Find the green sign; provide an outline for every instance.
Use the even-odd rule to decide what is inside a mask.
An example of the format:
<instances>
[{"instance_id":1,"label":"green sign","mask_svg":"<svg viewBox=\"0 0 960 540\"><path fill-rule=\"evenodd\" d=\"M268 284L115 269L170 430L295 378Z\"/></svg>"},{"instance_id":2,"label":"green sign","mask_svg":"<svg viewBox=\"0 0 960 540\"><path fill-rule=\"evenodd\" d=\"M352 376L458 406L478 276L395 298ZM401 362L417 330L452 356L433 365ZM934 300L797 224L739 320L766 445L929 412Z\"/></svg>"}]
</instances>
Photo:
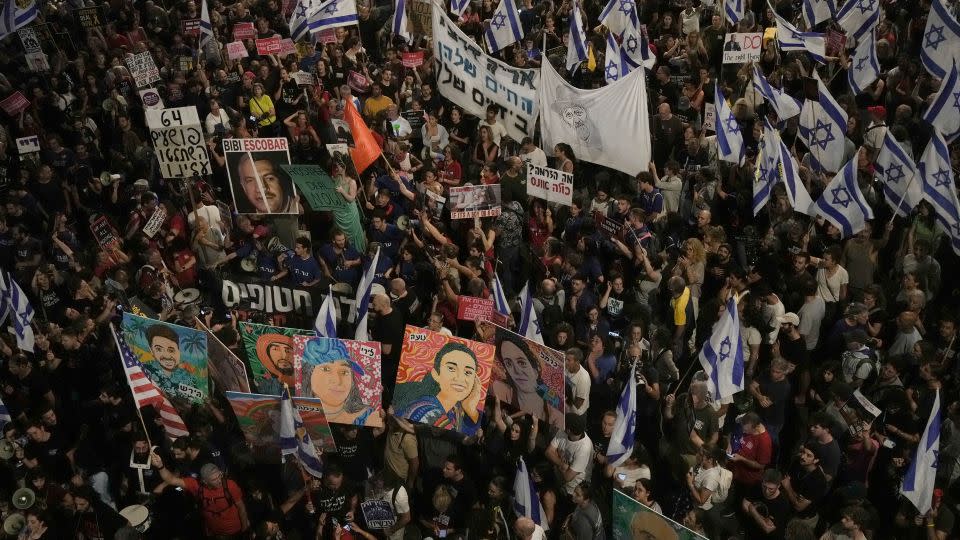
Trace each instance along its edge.
<instances>
[{"instance_id":1,"label":"green sign","mask_svg":"<svg viewBox=\"0 0 960 540\"><path fill-rule=\"evenodd\" d=\"M302 165L294 164L281 166L290 176L303 195L312 210L318 211L325 210L334 210L347 206L347 202L336 190L335 183L323 167L316 165Z\"/></svg>"},{"instance_id":2,"label":"green sign","mask_svg":"<svg viewBox=\"0 0 960 540\"><path fill-rule=\"evenodd\" d=\"M617 490L613 491L613 540L707 540L706 538L679 524Z\"/></svg>"}]
</instances>

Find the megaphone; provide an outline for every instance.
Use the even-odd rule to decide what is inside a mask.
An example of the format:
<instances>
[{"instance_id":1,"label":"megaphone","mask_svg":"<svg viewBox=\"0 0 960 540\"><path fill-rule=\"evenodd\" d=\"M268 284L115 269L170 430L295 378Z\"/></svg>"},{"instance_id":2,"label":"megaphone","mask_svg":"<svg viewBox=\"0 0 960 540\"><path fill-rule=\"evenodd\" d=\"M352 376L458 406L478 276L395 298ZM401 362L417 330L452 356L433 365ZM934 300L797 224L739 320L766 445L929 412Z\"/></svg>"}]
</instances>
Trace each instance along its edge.
<instances>
[{"instance_id":1,"label":"megaphone","mask_svg":"<svg viewBox=\"0 0 960 540\"><path fill-rule=\"evenodd\" d=\"M279 237L275 236L268 241L267 247L269 251L275 254L284 253L292 254L294 252L292 250L283 244Z\"/></svg>"},{"instance_id":2,"label":"megaphone","mask_svg":"<svg viewBox=\"0 0 960 540\"><path fill-rule=\"evenodd\" d=\"M111 173L104 171L99 176L99 180L101 184L105 187L109 186L113 183L119 181L121 178L121 174Z\"/></svg>"},{"instance_id":3,"label":"megaphone","mask_svg":"<svg viewBox=\"0 0 960 540\"><path fill-rule=\"evenodd\" d=\"M135 528L138 532L145 532L150 528L151 520L149 510L146 506L140 505L130 505L120 510L120 515L127 520L130 526Z\"/></svg>"},{"instance_id":4,"label":"megaphone","mask_svg":"<svg viewBox=\"0 0 960 540\"><path fill-rule=\"evenodd\" d=\"M3 530L5 534L15 538L26 525L26 520L25 516L19 513L14 513L6 518L3 523Z\"/></svg>"},{"instance_id":5,"label":"megaphone","mask_svg":"<svg viewBox=\"0 0 960 540\"><path fill-rule=\"evenodd\" d=\"M399 217L396 222L396 227L405 232L408 228L410 223L410 219L407 215L403 215Z\"/></svg>"},{"instance_id":6,"label":"megaphone","mask_svg":"<svg viewBox=\"0 0 960 540\"><path fill-rule=\"evenodd\" d=\"M11 441L4 439L0 440L0 459L5 460L10 459L15 453L16 448L15 444Z\"/></svg>"},{"instance_id":7,"label":"megaphone","mask_svg":"<svg viewBox=\"0 0 960 540\"><path fill-rule=\"evenodd\" d=\"M25 487L17 490L13 493L12 500L14 507L21 510L25 510L31 508L36 501L36 496L33 490Z\"/></svg>"}]
</instances>

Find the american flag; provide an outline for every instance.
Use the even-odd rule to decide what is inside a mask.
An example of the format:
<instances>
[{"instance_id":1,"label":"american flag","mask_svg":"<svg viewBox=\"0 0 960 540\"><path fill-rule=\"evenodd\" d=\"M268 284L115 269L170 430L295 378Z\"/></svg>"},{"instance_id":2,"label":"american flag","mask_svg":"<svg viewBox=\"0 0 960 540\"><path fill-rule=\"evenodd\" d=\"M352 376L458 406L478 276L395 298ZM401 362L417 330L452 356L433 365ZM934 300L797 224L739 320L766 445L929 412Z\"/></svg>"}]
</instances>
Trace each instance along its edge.
<instances>
[{"instance_id":1,"label":"american flag","mask_svg":"<svg viewBox=\"0 0 960 540\"><path fill-rule=\"evenodd\" d=\"M141 364L127 344L122 335L118 333L116 327L111 323L111 329L124 366L124 371L138 409L148 405L153 405L158 412L168 436L174 439L189 434L186 425L168 399L162 392L147 376L144 372Z\"/></svg>"}]
</instances>

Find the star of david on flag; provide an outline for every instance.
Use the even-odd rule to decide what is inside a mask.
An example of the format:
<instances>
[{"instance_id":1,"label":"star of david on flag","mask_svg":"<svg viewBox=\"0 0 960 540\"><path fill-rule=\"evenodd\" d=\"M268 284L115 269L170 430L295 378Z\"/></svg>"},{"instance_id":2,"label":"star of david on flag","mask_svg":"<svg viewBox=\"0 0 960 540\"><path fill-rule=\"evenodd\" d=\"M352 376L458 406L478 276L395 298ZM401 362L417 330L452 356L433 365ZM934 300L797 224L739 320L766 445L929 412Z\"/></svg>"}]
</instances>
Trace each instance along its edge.
<instances>
[{"instance_id":1,"label":"star of david on flag","mask_svg":"<svg viewBox=\"0 0 960 540\"><path fill-rule=\"evenodd\" d=\"M743 162L744 156L744 146L743 137L738 124L717 82L715 84L716 127L718 155L721 160L739 164Z\"/></svg>"},{"instance_id":2,"label":"star of david on flag","mask_svg":"<svg viewBox=\"0 0 960 540\"><path fill-rule=\"evenodd\" d=\"M862 230L868 220L873 219L874 215L872 209L866 201L858 185L856 163L859 157L855 155L833 178L815 204L815 210L839 229L843 238L853 236Z\"/></svg>"},{"instance_id":3,"label":"star of david on flag","mask_svg":"<svg viewBox=\"0 0 960 540\"><path fill-rule=\"evenodd\" d=\"M491 19L485 33L486 42L490 54L494 54L512 44L521 41L524 35L522 27L514 0L501 0Z\"/></svg>"},{"instance_id":4,"label":"star of david on flag","mask_svg":"<svg viewBox=\"0 0 960 540\"><path fill-rule=\"evenodd\" d=\"M860 94L865 92L880 76L880 69L876 54L876 40L873 32L868 32L861 40L858 44L854 52L851 62L853 69L848 69L848 81L851 88L855 94Z\"/></svg>"},{"instance_id":5,"label":"star of david on flag","mask_svg":"<svg viewBox=\"0 0 960 540\"><path fill-rule=\"evenodd\" d=\"M960 204L958 200L952 172L950 159L946 141L938 130L934 128L932 136L918 163L918 170L922 185L923 199L930 203L935 210L937 222L943 231L950 236L952 246L955 252L960 254L960 235L957 234L960 229Z\"/></svg>"},{"instance_id":6,"label":"star of david on flag","mask_svg":"<svg viewBox=\"0 0 960 540\"><path fill-rule=\"evenodd\" d=\"M910 214L923 198L923 189L921 183L916 181L917 169L914 163L891 133L887 130L877 156L875 164L875 173L883 182L884 197L887 203L899 216L904 217Z\"/></svg>"},{"instance_id":7,"label":"star of david on flag","mask_svg":"<svg viewBox=\"0 0 960 540\"><path fill-rule=\"evenodd\" d=\"M713 327L710 339L704 343L698 358L705 373L712 400L716 401L730 397L744 389L744 370L745 366L738 310L735 298L731 296L726 302L724 311Z\"/></svg>"},{"instance_id":8,"label":"star of david on flag","mask_svg":"<svg viewBox=\"0 0 960 540\"><path fill-rule=\"evenodd\" d=\"M941 82L940 87L929 107L923 115L923 119L941 133L948 144L953 143L960 135L960 72L958 72L958 63L952 63L945 79Z\"/></svg>"},{"instance_id":9,"label":"star of david on flag","mask_svg":"<svg viewBox=\"0 0 960 540\"><path fill-rule=\"evenodd\" d=\"M960 41L960 24L956 19L942 0L932 0L922 41L921 55L921 61L928 72L942 79L945 78L953 63L960 62L960 49L957 45Z\"/></svg>"}]
</instances>

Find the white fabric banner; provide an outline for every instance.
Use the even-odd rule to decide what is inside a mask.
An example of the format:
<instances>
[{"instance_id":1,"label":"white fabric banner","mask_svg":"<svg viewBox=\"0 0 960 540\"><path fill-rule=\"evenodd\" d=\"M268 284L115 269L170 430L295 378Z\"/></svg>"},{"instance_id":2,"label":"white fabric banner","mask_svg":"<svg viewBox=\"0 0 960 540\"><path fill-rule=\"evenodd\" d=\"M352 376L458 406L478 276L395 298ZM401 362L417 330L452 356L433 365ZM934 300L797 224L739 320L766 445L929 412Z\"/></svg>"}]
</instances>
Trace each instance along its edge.
<instances>
[{"instance_id":1,"label":"white fabric banner","mask_svg":"<svg viewBox=\"0 0 960 540\"><path fill-rule=\"evenodd\" d=\"M499 122L503 123L509 136L518 142L524 137L533 133L538 110L536 95L538 76L537 70L516 68L490 57L470 38L463 33L446 15L441 8L434 5L432 19L432 27L434 39L434 55L437 62L437 86L440 94L462 108L468 113L484 119L488 105L495 104L501 108Z\"/></svg>"},{"instance_id":2,"label":"white fabric banner","mask_svg":"<svg viewBox=\"0 0 960 540\"><path fill-rule=\"evenodd\" d=\"M577 158L613 168L631 175L647 170L651 155L651 138L644 69L638 69L614 83L598 89L584 90L573 87L560 76L549 62L543 62L538 94L539 102L545 104L541 112L541 131L544 148L552 149L559 142L570 144Z\"/></svg>"}]
</instances>

